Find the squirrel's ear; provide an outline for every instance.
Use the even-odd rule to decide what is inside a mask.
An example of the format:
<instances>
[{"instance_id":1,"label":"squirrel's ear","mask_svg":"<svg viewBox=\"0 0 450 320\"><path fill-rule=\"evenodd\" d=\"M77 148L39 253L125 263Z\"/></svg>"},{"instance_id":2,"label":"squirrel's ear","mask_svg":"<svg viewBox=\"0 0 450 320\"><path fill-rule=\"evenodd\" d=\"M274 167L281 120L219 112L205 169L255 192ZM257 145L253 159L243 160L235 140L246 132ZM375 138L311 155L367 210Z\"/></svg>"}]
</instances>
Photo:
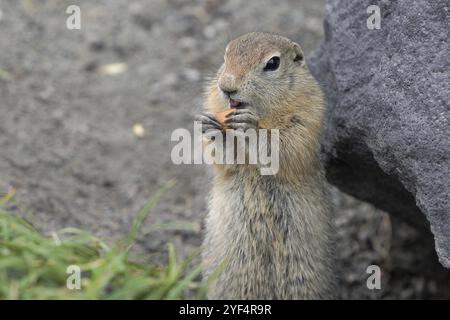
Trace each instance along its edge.
<instances>
[{"instance_id":1,"label":"squirrel's ear","mask_svg":"<svg viewBox=\"0 0 450 320\"><path fill-rule=\"evenodd\" d=\"M293 44L293 48L294 56L293 61L303 66L305 64L303 51L301 49L300 45L294 42Z\"/></svg>"}]
</instances>

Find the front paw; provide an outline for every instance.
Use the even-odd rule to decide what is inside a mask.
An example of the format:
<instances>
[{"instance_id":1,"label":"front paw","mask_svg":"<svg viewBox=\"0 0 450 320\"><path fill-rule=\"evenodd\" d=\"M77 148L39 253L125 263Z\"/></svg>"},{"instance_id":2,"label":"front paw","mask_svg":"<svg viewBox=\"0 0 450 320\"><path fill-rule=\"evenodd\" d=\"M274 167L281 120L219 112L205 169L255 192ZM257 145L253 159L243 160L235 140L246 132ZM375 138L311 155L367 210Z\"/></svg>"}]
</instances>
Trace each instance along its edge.
<instances>
[{"instance_id":1,"label":"front paw","mask_svg":"<svg viewBox=\"0 0 450 320\"><path fill-rule=\"evenodd\" d=\"M248 109L237 109L236 111L228 115L225 120L226 127L230 129L237 130L246 131L249 129L257 129L258 127L259 118L251 111Z\"/></svg>"},{"instance_id":2,"label":"front paw","mask_svg":"<svg viewBox=\"0 0 450 320\"><path fill-rule=\"evenodd\" d=\"M200 122L201 126L202 133L206 139L214 140L214 137L223 130L223 127L215 117L213 113L209 112L205 112L201 114L195 116L195 121Z\"/></svg>"}]
</instances>

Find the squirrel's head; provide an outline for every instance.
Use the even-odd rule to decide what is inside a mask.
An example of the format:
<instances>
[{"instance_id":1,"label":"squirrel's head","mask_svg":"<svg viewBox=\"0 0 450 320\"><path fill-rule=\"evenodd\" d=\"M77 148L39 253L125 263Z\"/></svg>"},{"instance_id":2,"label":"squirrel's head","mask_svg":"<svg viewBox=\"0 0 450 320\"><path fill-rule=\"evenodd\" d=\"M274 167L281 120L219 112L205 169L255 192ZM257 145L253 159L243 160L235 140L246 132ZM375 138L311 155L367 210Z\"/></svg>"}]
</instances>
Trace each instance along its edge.
<instances>
[{"instance_id":1,"label":"squirrel's head","mask_svg":"<svg viewBox=\"0 0 450 320\"><path fill-rule=\"evenodd\" d=\"M225 51L224 62L218 72L217 84L220 95L230 107L244 108L250 108L260 115L265 114L268 110L293 96L309 78L309 72L305 64L303 52L298 44L284 37L269 33L256 32L243 35L230 42L227 46Z\"/></svg>"}]
</instances>

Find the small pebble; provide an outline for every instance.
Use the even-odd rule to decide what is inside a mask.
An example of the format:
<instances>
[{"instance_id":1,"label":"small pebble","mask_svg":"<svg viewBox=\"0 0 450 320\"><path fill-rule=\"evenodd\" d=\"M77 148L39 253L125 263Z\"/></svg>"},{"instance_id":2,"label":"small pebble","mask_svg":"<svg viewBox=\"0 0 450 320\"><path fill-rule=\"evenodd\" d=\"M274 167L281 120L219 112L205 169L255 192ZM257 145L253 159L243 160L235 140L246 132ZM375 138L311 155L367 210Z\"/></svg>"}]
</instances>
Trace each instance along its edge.
<instances>
[{"instance_id":1,"label":"small pebble","mask_svg":"<svg viewBox=\"0 0 450 320\"><path fill-rule=\"evenodd\" d=\"M97 68L97 72L101 74L110 75L115 75L120 74L126 71L127 69L128 68L126 63L118 62L119 63L114 63L103 65Z\"/></svg>"},{"instance_id":2,"label":"small pebble","mask_svg":"<svg viewBox=\"0 0 450 320\"><path fill-rule=\"evenodd\" d=\"M143 138L145 135L145 130L142 124L138 123L134 124L132 129L135 136L139 138Z\"/></svg>"}]
</instances>

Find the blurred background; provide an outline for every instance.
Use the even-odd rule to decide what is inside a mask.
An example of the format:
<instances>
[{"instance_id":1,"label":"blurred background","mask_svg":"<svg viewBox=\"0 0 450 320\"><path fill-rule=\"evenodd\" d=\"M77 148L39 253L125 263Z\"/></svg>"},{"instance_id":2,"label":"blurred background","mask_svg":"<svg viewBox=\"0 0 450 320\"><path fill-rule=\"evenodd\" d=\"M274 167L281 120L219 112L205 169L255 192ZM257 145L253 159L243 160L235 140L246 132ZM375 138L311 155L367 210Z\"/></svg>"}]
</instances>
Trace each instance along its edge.
<instances>
[{"instance_id":1,"label":"blurred background","mask_svg":"<svg viewBox=\"0 0 450 320\"><path fill-rule=\"evenodd\" d=\"M16 188L16 203L10 207L45 233L69 226L85 229L113 240L119 238L129 229L134 217L150 196L171 179L177 184L162 197L146 221L134 254L141 259L155 263L165 263L167 242L173 242L180 256L186 256L201 244L202 221L206 213L206 196L209 189L210 178L207 166L197 165L175 166L170 159L172 130L179 128L192 129L194 116L202 106L204 81L221 65L225 44L234 37L248 31L269 31L279 33L299 42L308 56L318 46L323 36L322 22L325 0L296 1L187 0L118 1L0 0L0 194ZM338 235L337 247L341 272L339 294L340 298L450 298L450 275L437 261L431 235L420 233L404 223L392 220L390 215L332 189ZM366 267L372 264L380 265L382 272L382 290L368 290L366 284ZM81 30L66 29L67 7L74 4L81 8Z\"/></svg>"}]
</instances>

